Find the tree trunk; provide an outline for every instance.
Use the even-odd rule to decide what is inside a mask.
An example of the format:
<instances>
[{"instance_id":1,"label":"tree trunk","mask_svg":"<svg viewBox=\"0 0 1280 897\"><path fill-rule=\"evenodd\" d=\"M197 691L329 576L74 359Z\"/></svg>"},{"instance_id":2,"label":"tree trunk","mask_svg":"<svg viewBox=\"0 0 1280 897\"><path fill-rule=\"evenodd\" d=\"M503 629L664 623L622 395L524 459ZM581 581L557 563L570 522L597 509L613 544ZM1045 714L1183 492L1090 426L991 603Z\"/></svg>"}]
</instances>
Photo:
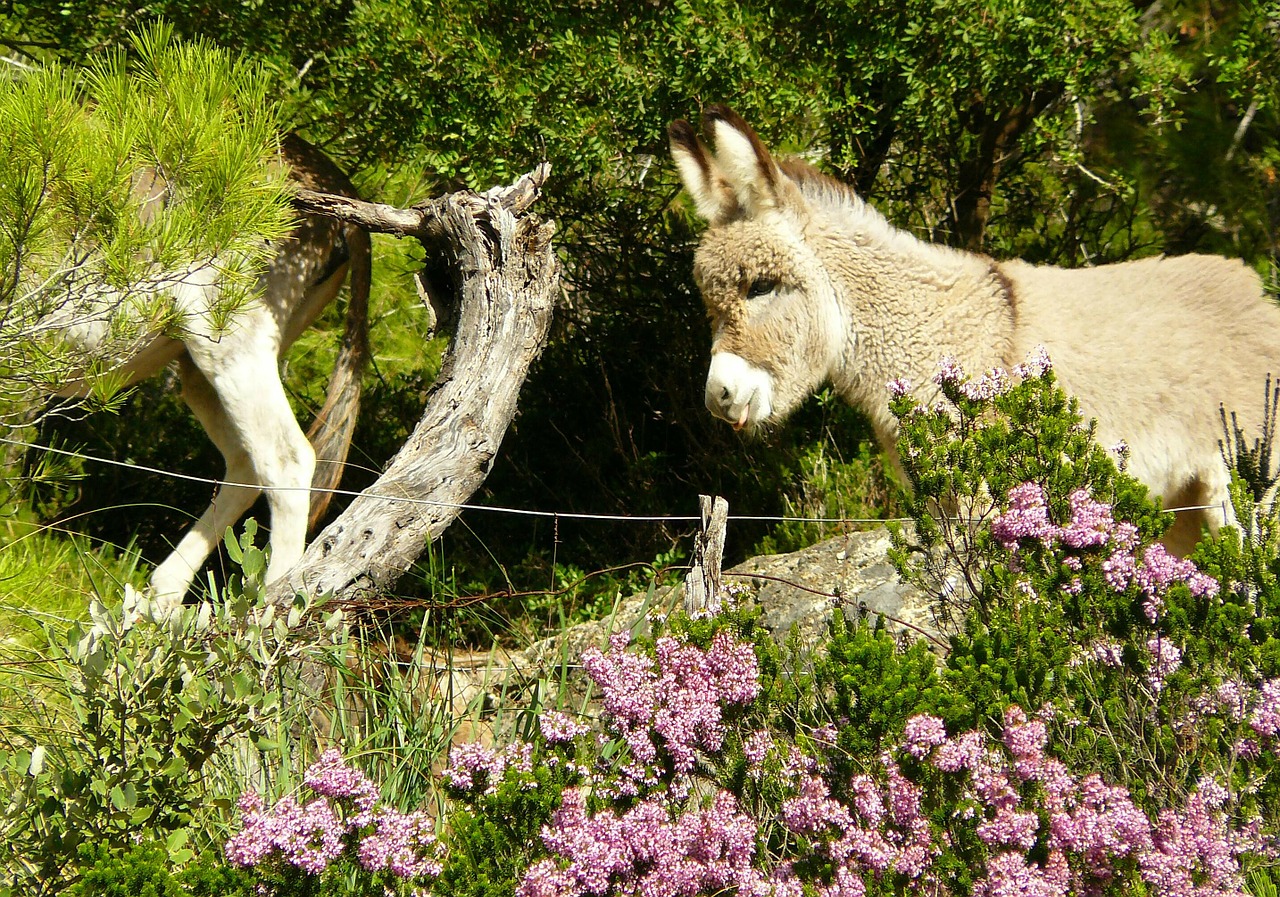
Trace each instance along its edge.
<instances>
[{"instance_id":1,"label":"tree trunk","mask_svg":"<svg viewBox=\"0 0 1280 897\"><path fill-rule=\"evenodd\" d=\"M992 198L1006 161L1016 152L1019 139L1059 96L1060 92L1042 91L1033 93L1019 106L993 113L980 101L967 113L978 136L974 152L960 162L956 195L953 207L955 234L952 245L973 252L982 252Z\"/></svg>"},{"instance_id":2,"label":"tree trunk","mask_svg":"<svg viewBox=\"0 0 1280 897\"><path fill-rule=\"evenodd\" d=\"M527 213L550 169L545 164L510 187L482 194L456 193L406 210L301 190L296 200L304 210L339 217L380 232L414 236L425 244L429 257L448 260L430 270L447 272L449 284L425 274L418 275L439 319L441 293L451 293L456 300L456 330L418 426L381 476L313 541L291 573L271 584L267 594L272 603L289 604L297 592L344 601L390 589L430 542L444 531L485 478L515 412L518 393L547 339L558 286L559 267L550 242L555 226Z\"/></svg>"}]
</instances>

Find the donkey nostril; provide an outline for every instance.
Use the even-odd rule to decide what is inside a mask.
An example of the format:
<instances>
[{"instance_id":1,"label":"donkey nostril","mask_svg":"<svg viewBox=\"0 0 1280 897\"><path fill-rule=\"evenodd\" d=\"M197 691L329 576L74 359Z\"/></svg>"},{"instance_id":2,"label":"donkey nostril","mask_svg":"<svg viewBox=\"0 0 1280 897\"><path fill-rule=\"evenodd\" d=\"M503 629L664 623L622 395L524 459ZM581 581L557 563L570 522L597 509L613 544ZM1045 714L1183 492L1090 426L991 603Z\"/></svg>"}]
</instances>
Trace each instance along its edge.
<instances>
[{"instance_id":1,"label":"donkey nostril","mask_svg":"<svg viewBox=\"0 0 1280 897\"><path fill-rule=\"evenodd\" d=\"M726 387L722 387L721 398L724 402L730 399L730 390Z\"/></svg>"}]
</instances>

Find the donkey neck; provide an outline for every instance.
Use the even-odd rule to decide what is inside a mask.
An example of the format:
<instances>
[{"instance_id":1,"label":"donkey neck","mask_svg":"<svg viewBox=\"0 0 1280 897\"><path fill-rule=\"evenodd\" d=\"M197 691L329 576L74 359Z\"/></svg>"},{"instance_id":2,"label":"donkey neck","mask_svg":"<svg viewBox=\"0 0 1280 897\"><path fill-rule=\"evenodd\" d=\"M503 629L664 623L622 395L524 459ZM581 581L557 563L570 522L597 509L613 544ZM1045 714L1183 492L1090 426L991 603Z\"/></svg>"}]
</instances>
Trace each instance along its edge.
<instances>
[{"instance_id":1,"label":"donkey neck","mask_svg":"<svg viewBox=\"0 0 1280 897\"><path fill-rule=\"evenodd\" d=\"M932 401L937 392L932 380L941 356L955 356L971 374L1011 363L1016 312L1013 295L997 264L987 257L928 243L891 226L880 214L856 198L826 215L813 240L828 271L848 324L848 336L832 382L845 398L871 415L877 430L888 436L897 429L889 410L886 383L897 378L906 378L921 401Z\"/></svg>"}]
</instances>

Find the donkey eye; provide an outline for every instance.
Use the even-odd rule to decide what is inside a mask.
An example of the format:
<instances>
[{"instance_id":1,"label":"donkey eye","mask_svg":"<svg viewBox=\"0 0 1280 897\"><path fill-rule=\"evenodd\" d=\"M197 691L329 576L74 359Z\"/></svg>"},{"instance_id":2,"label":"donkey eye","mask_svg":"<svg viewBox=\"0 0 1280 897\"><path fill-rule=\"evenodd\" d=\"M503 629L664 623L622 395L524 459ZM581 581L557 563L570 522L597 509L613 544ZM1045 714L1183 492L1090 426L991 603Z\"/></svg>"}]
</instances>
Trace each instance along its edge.
<instances>
[{"instance_id":1,"label":"donkey eye","mask_svg":"<svg viewBox=\"0 0 1280 897\"><path fill-rule=\"evenodd\" d=\"M772 292L777 287L777 281L767 278L757 278L752 282L747 291L747 298L757 298Z\"/></svg>"}]
</instances>

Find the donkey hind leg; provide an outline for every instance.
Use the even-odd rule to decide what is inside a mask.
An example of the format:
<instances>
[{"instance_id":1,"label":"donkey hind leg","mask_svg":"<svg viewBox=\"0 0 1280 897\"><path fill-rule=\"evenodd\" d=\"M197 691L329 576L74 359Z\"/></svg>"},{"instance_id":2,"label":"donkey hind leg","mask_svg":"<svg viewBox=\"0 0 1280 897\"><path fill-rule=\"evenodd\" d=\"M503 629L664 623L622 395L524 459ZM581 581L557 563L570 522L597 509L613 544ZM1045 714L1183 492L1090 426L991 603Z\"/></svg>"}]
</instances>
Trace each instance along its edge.
<instances>
[{"instance_id":1,"label":"donkey hind leg","mask_svg":"<svg viewBox=\"0 0 1280 897\"><path fill-rule=\"evenodd\" d=\"M1228 489L1230 478L1225 467L1219 464L1207 464L1203 472L1177 492L1166 497L1163 506L1167 508L1188 508L1178 513L1174 523L1161 539L1167 549L1178 557L1186 557L1192 553L1207 531L1215 534L1222 525L1237 526L1237 521L1229 497Z\"/></svg>"},{"instance_id":2,"label":"donkey hind leg","mask_svg":"<svg viewBox=\"0 0 1280 897\"><path fill-rule=\"evenodd\" d=\"M230 425L213 387L185 353L179 363L183 398L222 455L225 463L224 484L218 487L210 505L183 537L165 561L154 570L151 580L153 598L163 606L175 606L181 603L186 592L199 569L212 552L228 526L233 524L253 503L262 490L253 485L255 474L248 454L234 429Z\"/></svg>"},{"instance_id":3,"label":"donkey hind leg","mask_svg":"<svg viewBox=\"0 0 1280 897\"><path fill-rule=\"evenodd\" d=\"M152 576L153 593L169 602L180 602L196 573L224 533L265 489L271 517L270 554L266 580L271 581L286 573L302 555L305 543L310 484L315 465L315 454L295 419L280 382L275 351L218 351L215 345L188 346L191 354L182 361L183 394L227 462L227 482L253 486L223 486L207 510Z\"/></svg>"}]
</instances>

